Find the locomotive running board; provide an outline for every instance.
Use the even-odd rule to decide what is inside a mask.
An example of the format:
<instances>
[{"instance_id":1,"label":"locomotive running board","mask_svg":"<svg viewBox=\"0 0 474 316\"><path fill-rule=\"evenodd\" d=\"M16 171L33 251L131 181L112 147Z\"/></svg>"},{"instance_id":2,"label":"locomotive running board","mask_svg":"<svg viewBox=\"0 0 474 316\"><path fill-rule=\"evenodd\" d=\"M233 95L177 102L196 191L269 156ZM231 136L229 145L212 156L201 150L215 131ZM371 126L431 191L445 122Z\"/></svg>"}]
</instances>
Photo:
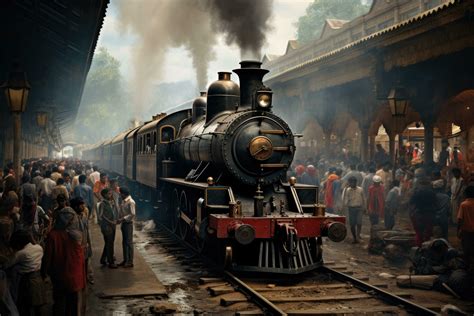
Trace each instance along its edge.
<instances>
[{"instance_id":1,"label":"locomotive running board","mask_svg":"<svg viewBox=\"0 0 474 316\"><path fill-rule=\"evenodd\" d=\"M259 249L258 266L240 265L233 263L231 268L235 271L275 273L284 274L297 274L313 270L322 266L324 261L320 260L314 260L313 256L310 249L309 244L307 239L299 239L297 246L297 253L293 256L283 255L273 241L269 240L264 240L260 241Z\"/></svg>"}]
</instances>

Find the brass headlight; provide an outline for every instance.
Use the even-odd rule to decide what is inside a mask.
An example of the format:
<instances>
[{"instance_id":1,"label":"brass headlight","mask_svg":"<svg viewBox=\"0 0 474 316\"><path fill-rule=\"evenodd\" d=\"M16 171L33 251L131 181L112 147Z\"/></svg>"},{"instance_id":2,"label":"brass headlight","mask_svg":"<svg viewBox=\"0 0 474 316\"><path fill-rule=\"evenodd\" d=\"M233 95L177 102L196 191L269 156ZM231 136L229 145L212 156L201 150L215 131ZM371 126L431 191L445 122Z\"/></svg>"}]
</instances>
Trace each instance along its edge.
<instances>
[{"instance_id":1,"label":"brass headlight","mask_svg":"<svg viewBox=\"0 0 474 316\"><path fill-rule=\"evenodd\" d=\"M267 91L261 91L257 92L257 106L263 109L267 109L271 107L272 103L272 93Z\"/></svg>"}]
</instances>

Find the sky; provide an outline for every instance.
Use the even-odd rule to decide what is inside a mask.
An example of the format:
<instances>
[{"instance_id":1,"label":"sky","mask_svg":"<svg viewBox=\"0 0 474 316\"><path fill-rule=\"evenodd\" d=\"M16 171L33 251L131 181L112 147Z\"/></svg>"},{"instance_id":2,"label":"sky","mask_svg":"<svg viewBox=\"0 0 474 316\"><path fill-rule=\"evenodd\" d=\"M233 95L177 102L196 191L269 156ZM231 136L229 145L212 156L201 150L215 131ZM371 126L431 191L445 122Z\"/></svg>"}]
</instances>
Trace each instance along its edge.
<instances>
[{"instance_id":1,"label":"sky","mask_svg":"<svg viewBox=\"0 0 474 316\"><path fill-rule=\"evenodd\" d=\"M295 38L296 30L294 24L300 16L304 14L306 7L314 0L274 0L273 5L273 14L271 22L273 29L267 34L267 44L263 47L262 56L266 53L282 55L285 51L288 40ZM131 78L133 65L132 60L132 52L136 39L133 34L121 32L118 21L118 10L116 2L112 0L108 8L107 13L100 35L97 47L104 47L116 58L121 62L121 70L124 78ZM188 52L183 48L173 48L168 51L164 65L162 80L155 83L183 81L190 80L195 83L195 75L191 59ZM217 80L217 71L228 71L237 68L240 60L240 50L235 46L227 46L221 38L218 44L215 48L217 59L211 62L208 73L210 82ZM151 1L160 1L158 0L148 0Z\"/></svg>"}]
</instances>

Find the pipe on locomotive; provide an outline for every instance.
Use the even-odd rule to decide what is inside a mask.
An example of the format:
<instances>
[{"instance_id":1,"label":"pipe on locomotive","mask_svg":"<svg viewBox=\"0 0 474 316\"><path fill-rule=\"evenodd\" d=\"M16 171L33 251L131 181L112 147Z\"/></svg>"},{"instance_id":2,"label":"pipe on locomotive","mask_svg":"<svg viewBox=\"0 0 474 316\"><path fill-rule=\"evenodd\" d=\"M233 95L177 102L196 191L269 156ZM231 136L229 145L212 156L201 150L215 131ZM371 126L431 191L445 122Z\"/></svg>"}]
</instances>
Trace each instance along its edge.
<instances>
[{"instance_id":1,"label":"pipe on locomotive","mask_svg":"<svg viewBox=\"0 0 474 316\"><path fill-rule=\"evenodd\" d=\"M234 111L238 108L240 95L239 86L231 80L231 72L218 72L218 80L214 82L209 86L207 96L206 119L206 123L210 122L213 118L222 113L226 111Z\"/></svg>"},{"instance_id":2,"label":"pipe on locomotive","mask_svg":"<svg viewBox=\"0 0 474 316\"><path fill-rule=\"evenodd\" d=\"M206 97L207 95L207 91L201 91L199 97L195 99L192 105L192 122L194 123L206 114L207 101Z\"/></svg>"},{"instance_id":3,"label":"pipe on locomotive","mask_svg":"<svg viewBox=\"0 0 474 316\"><path fill-rule=\"evenodd\" d=\"M256 100L257 92L261 90L265 90L269 89L265 87L262 80L265 74L269 73L269 70L261 68L261 61L240 61L241 68L232 70L239 76L240 90L240 103L239 110L255 109L257 104Z\"/></svg>"}]
</instances>

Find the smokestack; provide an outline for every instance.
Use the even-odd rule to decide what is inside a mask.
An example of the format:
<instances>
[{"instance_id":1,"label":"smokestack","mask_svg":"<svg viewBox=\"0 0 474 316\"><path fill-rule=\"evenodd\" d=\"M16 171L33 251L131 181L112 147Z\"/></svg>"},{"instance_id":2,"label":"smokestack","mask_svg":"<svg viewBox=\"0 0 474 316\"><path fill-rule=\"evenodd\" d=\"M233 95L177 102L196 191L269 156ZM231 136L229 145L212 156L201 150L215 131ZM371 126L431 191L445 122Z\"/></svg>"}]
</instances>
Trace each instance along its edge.
<instances>
[{"instance_id":1,"label":"smokestack","mask_svg":"<svg viewBox=\"0 0 474 316\"><path fill-rule=\"evenodd\" d=\"M182 0L163 0L159 1L143 0L116 0L119 8L119 25L122 31L130 31L138 37L133 49L134 66L132 78L134 107L138 116L143 110L143 106L149 103L147 99L151 96L151 83L161 78L164 58L169 47L184 47L189 51L196 74L198 89L203 89L208 81L207 72L210 62L216 58L214 47L217 43L217 35L223 34L227 45L236 44L239 48L243 59L250 58L259 60L262 47L266 41L266 35L271 28L270 24L273 4L272 0L200 0L196 1Z\"/></svg>"},{"instance_id":2,"label":"smokestack","mask_svg":"<svg viewBox=\"0 0 474 316\"><path fill-rule=\"evenodd\" d=\"M254 103L254 99L256 92L264 87L262 80L265 74L269 72L269 71L265 69L261 69L261 61L240 61L241 68L232 70L239 76L240 86L240 105L239 110L244 109L251 109Z\"/></svg>"}]
</instances>

